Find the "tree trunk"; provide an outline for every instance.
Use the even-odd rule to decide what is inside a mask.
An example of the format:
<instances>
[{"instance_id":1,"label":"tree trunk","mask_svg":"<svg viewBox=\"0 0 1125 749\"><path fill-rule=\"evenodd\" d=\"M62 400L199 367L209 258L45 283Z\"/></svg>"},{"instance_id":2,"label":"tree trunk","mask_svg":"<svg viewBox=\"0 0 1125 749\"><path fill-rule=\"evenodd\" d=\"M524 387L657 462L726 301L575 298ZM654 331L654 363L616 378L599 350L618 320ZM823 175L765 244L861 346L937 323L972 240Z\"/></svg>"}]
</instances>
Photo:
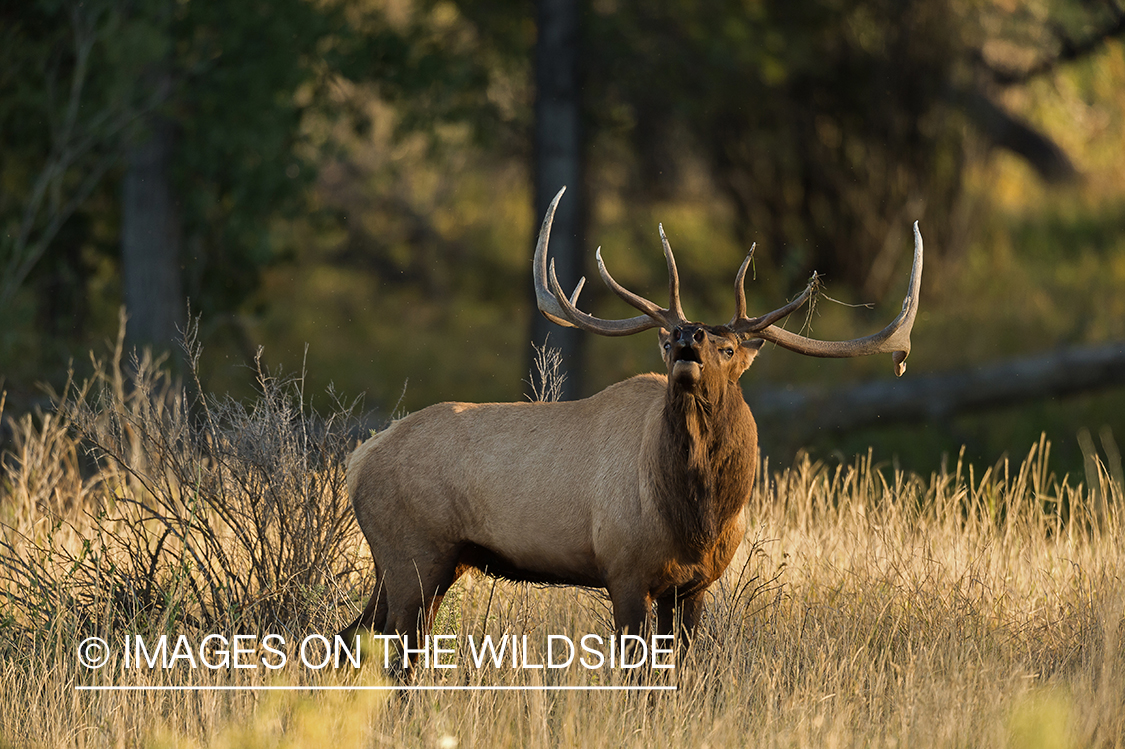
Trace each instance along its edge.
<instances>
[{"instance_id":1,"label":"tree trunk","mask_svg":"<svg viewBox=\"0 0 1125 749\"><path fill-rule=\"evenodd\" d=\"M583 177L579 47L580 33L580 3L575 0L537 0L536 89L534 145L535 153L535 226L543 217L552 198L563 185L569 189L559 205L552 230L550 250L561 285L569 293L584 274L584 227L586 192ZM577 329L560 327L534 312L531 331L533 343L539 347L546 343L560 350L566 380L562 389L562 399L569 400L581 396L585 336Z\"/></svg>"},{"instance_id":2,"label":"tree trunk","mask_svg":"<svg viewBox=\"0 0 1125 749\"><path fill-rule=\"evenodd\" d=\"M178 210L170 180L170 164L174 141L173 123L158 115L149 115L146 126L127 147L121 218L123 297L128 316L127 339L131 346L151 346L154 352L177 351L176 342L186 319L180 260L181 232Z\"/></svg>"}]
</instances>

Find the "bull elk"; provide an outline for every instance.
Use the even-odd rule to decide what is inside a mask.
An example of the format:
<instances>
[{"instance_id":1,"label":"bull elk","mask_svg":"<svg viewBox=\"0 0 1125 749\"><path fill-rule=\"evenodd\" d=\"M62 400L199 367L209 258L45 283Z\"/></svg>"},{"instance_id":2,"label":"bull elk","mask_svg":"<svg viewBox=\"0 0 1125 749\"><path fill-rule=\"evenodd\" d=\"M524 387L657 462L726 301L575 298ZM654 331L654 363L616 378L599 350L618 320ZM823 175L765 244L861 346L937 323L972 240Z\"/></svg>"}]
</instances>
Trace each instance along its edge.
<instances>
[{"instance_id":1,"label":"bull elk","mask_svg":"<svg viewBox=\"0 0 1125 749\"><path fill-rule=\"evenodd\" d=\"M766 340L810 357L848 357L891 352L896 374L902 374L918 305L923 249L916 223L913 268L901 313L880 333L844 342L817 341L780 328L775 324L802 306L815 291L816 276L795 300L760 317L748 318L743 283L753 250L735 275L735 314L727 324L714 326L689 321L682 312L675 258L661 226L660 232L669 278L669 305L666 309L623 288L610 275L597 251L601 279L622 299L642 313L629 319L601 320L576 308L579 287L568 298L546 260L553 215L565 188L554 197L542 224L534 256L534 281L539 310L553 322L605 336L624 336L659 327L659 343L667 374L640 374L577 402L440 403L402 418L358 447L348 460L347 479L353 508L374 557L377 585L363 612L344 632L346 637L367 626L389 635L407 635L412 645L427 633L447 589L471 567L508 580L607 588L618 632L644 631L655 602L657 633L672 634L679 616L681 640L688 640L700 616L706 589L723 574L744 534L744 516L758 460L757 427L738 383Z\"/></svg>"}]
</instances>

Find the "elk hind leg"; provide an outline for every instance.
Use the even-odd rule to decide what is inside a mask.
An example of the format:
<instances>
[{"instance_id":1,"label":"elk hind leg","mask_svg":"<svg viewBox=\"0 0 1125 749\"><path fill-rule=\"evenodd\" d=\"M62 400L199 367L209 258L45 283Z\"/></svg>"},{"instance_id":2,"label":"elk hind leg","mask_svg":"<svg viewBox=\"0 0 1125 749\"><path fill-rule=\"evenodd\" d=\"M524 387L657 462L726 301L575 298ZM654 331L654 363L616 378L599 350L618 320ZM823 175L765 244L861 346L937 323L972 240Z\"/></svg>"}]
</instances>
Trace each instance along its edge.
<instances>
[{"instance_id":1,"label":"elk hind leg","mask_svg":"<svg viewBox=\"0 0 1125 749\"><path fill-rule=\"evenodd\" d=\"M380 632L384 630L388 615L388 601L384 589L384 580L376 566L376 586L365 607L358 617L350 624L338 633L338 636L347 641L354 639L361 629L365 629Z\"/></svg>"},{"instance_id":2,"label":"elk hind leg","mask_svg":"<svg viewBox=\"0 0 1125 749\"><path fill-rule=\"evenodd\" d=\"M387 587L389 606L382 634L401 638L401 643L407 650L399 652L405 656L399 663L405 666L414 667L426 647L426 638L429 634L445 594L459 576L460 569L456 563L456 554L443 555L439 560L424 564L411 564L412 575L404 574L393 580L388 574Z\"/></svg>"}]
</instances>

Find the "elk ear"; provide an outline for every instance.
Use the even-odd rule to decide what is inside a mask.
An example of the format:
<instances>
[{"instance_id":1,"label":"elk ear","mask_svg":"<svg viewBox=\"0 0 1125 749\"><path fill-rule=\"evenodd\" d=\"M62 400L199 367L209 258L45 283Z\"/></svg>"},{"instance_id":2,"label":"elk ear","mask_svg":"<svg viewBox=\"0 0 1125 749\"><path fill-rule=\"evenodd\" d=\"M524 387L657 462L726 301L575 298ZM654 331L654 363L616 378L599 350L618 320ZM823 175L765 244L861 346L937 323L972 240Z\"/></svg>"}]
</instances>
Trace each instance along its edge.
<instances>
[{"instance_id":1,"label":"elk ear","mask_svg":"<svg viewBox=\"0 0 1125 749\"><path fill-rule=\"evenodd\" d=\"M662 327L658 330L658 343L661 356L666 366L670 366L669 358L670 354L670 331Z\"/></svg>"},{"instance_id":2,"label":"elk ear","mask_svg":"<svg viewBox=\"0 0 1125 749\"><path fill-rule=\"evenodd\" d=\"M752 359L756 356L765 343L764 339L755 338L744 341L740 344L743 349L749 351Z\"/></svg>"},{"instance_id":3,"label":"elk ear","mask_svg":"<svg viewBox=\"0 0 1125 749\"><path fill-rule=\"evenodd\" d=\"M739 375L747 369L752 363L765 343L764 339L750 339L740 344L740 357L742 357L744 362Z\"/></svg>"}]
</instances>

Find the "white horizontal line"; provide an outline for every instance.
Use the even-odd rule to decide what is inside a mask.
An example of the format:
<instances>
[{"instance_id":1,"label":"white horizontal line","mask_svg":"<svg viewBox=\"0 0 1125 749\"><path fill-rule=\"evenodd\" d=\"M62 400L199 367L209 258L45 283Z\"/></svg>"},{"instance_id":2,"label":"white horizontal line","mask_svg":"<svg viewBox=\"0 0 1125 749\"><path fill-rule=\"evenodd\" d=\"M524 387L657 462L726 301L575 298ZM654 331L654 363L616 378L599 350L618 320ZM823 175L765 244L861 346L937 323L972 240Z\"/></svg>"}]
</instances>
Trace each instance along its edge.
<instances>
[{"instance_id":1,"label":"white horizontal line","mask_svg":"<svg viewBox=\"0 0 1125 749\"><path fill-rule=\"evenodd\" d=\"M75 691L677 691L679 686L671 685L627 686L553 686L549 685L537 686L518 685L508 686L476 686L412 685L390 686L379 685L335 686L270 685L258 686L214 685L169 685L165 686L113 685L102 686L84 685L75 685Z\"/></svg>"}]
</instances>

